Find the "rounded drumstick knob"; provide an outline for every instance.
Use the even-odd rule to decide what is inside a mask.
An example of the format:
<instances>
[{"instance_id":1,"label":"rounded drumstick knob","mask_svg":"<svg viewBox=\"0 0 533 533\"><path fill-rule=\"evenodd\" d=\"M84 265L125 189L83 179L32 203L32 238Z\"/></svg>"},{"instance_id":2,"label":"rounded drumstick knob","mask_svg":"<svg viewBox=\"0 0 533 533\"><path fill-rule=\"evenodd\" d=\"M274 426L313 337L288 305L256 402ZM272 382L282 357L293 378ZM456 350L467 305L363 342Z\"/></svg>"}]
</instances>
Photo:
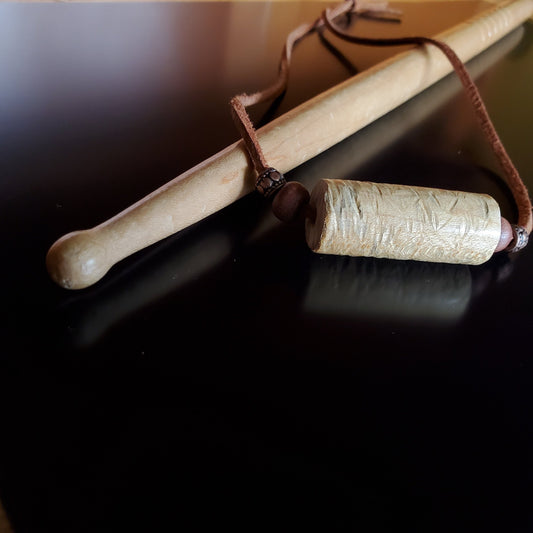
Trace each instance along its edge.
<instances>
[{"instance_id":1,"label":"rounded drumstick knob","mask_svg":"<svg viewBox=\"0 0 533 533\"><path fill-rule=\"evenodd\" d=\"M51 278L63 288L72 289L82 289L99 281L113 265L139 251L168 237L231 204L251 190L251 185L246 180L248 164L244 151L235 144L172 180L108 220L90 229L70 233L57 240L48 251L46 265Z\"/></svg>"},{"instance_id":2,"label":"rounded drumstick knob","mask_svg":"<svg viewBox=\"0 0 533 533\"><path fill-rule=\"evenodd\" d=\"M81 289L93 284L103 277L114 263L108 256L108 247L99 241L98 230L85 230L72 232L58 239L49 250L46 257L46 264L49 274L54 281L62 287L68 289Z\"/></svg>"}]
</instances>

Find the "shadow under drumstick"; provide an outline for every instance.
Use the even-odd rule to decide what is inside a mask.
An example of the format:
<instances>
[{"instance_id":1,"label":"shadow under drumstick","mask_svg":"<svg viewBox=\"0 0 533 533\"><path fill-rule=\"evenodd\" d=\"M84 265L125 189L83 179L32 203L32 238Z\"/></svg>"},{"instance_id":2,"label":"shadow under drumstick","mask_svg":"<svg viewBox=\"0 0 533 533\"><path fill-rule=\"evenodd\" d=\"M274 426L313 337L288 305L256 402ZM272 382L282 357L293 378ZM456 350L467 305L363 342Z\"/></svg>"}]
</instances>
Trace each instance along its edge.
<instances>
[{"instance_id":1,"label":"shadow under drumstick","mask_svg":"<svg viewBox=\"0 0 533 533\"><path fill-rule=\"evenodd\" d=\"M207 275L209 271L228 258L231 248L229 236L221 231L211 231L206 234L188 240L184 243L180 243L172 249L167 245L165 250L158 249L148 261L138 261L131 270L101 289L76 297L66 304L63 310L69 317L70 327L74 343L80 347L86 347L95 343L113 326L139 310Z\"/></svg>"}]
</instances>

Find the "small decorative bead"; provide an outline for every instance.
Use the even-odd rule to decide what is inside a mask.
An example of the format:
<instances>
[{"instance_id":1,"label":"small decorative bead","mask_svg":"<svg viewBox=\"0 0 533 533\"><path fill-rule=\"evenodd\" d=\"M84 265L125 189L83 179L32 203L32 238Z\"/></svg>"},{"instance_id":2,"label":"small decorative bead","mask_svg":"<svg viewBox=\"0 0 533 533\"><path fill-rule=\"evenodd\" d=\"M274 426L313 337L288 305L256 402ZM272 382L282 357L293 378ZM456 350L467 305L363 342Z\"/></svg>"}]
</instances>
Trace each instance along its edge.
<instances>
[{"instance_id":1,"label":"small decorative bead","mask_svg":"<svg viewBox=\"0 0 533 533\"><path fill-rule=\"evenodd\" d=\"M309 203L310 195L306 188L300 182L289 182L278 191L272 202L272 210L274 215L280 220L284 222L292 222L298 219Z\"/></svg>"},{"instance_id":2,"label":"small decorative bead","mask_svg":"<svg viewBox=\"0 0 533 533\"><path fill-rule=\"evenodd\" d=\"M512 225L513 238L510 244L506 250L511 253L517 252L524 248L528 244L529 235L527 231L524 227L516 225Z\"/></svg>"},{"instance_id":3,"label":"small decorative bead","mask_svg":"<svg viewBox=\"0 0 533 533\"><path fill-rule=\"evenodd\" d=\"M513 232L512 227L508 220L501 216L501 232L500 239L495 249L495 253L506 249L510 244L513 238Z\"/></svg>"},{"instance_id":4,"label":"small decorative bead","mask_svg":"<svg viewBox=\"0 0 533 533\"><path fill-rule=\"evenodd\" d=\"M273 168L268 168L261 173L257 178L255 187L258 192L267 198L274 194L287 183L283 175L278 171Z\"/></svg>"}]
</instances>

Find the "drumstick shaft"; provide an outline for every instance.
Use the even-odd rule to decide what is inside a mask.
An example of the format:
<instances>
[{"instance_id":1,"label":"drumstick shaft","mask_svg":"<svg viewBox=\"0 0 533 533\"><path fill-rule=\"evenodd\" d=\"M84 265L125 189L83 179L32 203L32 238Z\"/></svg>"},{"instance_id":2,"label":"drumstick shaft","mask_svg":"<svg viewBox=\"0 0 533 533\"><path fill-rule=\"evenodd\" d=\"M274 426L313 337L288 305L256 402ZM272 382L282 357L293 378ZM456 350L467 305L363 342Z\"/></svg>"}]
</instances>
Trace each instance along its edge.
<instances>
[{"instance_id":1,"label":"drumstick shaft","mask_svg":"<svg viewBox=\"0 0 533 533\"><path fill-rule=\"evenodd\" d=\"M236 142L163 186L112 218L89 230L74 232L64 236L54 243L47 255L47 267L52 278L62 287L76 289L87 287L102 278L111 266L128 256L193 224L227 206L253 190L253 178L245 150L241 142ZM353 77L293 109L258 130L258 137L267 161L281 172L285 173L316 156L410 99L452 71L452 66L440 51L432 47L423 46L399 54ZM465 63L520 25L533 14L533 0L511 0L497 5L435 37L451 46Z\"/></svg>"}]
</instances>

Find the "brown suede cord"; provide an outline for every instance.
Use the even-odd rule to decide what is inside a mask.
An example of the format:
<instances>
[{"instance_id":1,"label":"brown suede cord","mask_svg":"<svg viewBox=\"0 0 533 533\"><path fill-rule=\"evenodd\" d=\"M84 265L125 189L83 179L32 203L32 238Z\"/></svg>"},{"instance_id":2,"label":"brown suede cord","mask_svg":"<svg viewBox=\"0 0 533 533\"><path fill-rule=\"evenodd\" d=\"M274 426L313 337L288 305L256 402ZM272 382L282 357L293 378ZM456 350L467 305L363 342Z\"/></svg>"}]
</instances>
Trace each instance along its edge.
<instances>
[{"instance_id":1,"label":"brown suede cord","mask_svg":"<svg viewBox=\"0 0 533 533\"><path fill-rule=\"evenodd\" d=\"M257 138L256 132L245 107L276 98L287 88L292 49L298 41L315 31L325 27L339 38L356 44L376 46L415 45L433 45L440 49L450 62L458 76L472 105L476 117L503 172L503 176L512 194L518 209L517 225L524 227L529 234L533 228L532 206L528 191L518 172L503 145L489 116L488 112L479 92L464 64L454 51L445 42L422 36L395 38L365 38L352 35L339 27L334 21L341 15L353 13L378 19L388 17L398 12L378 4L371 4L358 8L354 0L346 1L332 9L326 9L315 22L301 25L290 33L286 41L280 62L278 79L270 87L252 94L240 94L231 99L231 107L234 119L255 169L259 174L269 168Z\"/></svg>"},{"instance_id":2,"label":"brown suede cord","mask_svg":"<svg viewBox=\"0 0 533 533\"><path fill-rule=\"evenodd\" d=\"M285 43L279 65L279 72L278 77L272 85L260 91L250 94L243 93L233 97L230 103L234 121L244 142L255 169L259 175L269 167L259 144L255 130L246 110L247 107L263 102L275 99L285 91L288 84L288 79L293 48L303 38L324 26L324 21L321 17L314 22L302 24L293 30L288 36ZM355 4L351 2L344 2L331 10L331 15L335 17L351 12Z\"/></svg>"},{"instance_id":3,"label":"brown suede cord","mask_svg":"<svg viewBox=\"0 0 533 533\"><path fill-rule=\"evenodd\" d=\"M348 34L334 23L334 18L329 10L325 10L323 14L324 23L331 32L343 39L357 44L379 46L388 46L412 44L421 45L430 44L440 49L451 63L460 80L471 103L477 119L503 172L503 176L512 193L518 209L518 217L517 224L525 228L529 234L533 228L533 221L532 206L528 191L497 133L478 89L467 70L464 64L451 47L445 43L431 38L421 36L387 39L362 38Z\"/></svg>"}]
</instances>

